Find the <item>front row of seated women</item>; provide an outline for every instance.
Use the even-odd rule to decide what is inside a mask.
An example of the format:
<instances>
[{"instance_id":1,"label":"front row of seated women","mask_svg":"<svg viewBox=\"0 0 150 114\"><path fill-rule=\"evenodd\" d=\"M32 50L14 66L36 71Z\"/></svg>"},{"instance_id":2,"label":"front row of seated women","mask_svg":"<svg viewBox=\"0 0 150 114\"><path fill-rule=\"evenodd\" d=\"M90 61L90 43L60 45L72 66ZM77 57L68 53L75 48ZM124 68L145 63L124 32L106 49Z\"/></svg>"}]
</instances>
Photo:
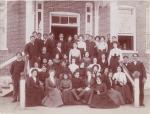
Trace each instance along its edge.
<instances>
[{"instance_id":1,"label":"front row of seated women","mask_svg":"<svg viewBox=\"0 0 150 114\"><path fill-rule=\"evenodd\" d=\"M38 71L34 68L31 72L31 77L28 78L26 86L26 106L33 106L42 105L48 107L59 107L65 105L70 105L85 104L93 108L116 108L120 106L128 103L132 103L132 98L130 90L127 84L127 80L124 73L122 72L121 71L121 67L119 66L118 65L117 72L113 74L108 68L105 68L105 70L103 74L94 76L93 73L89 70L86 71L86 75L84 78L80 76L80 74L78 70L76 70L72 76L68 74L61 74L59 80L56 76L56 74L55 70L51 69L48 73L49 74L46 78L44 83L40 81Z\"/></svg>"}]
</instances>

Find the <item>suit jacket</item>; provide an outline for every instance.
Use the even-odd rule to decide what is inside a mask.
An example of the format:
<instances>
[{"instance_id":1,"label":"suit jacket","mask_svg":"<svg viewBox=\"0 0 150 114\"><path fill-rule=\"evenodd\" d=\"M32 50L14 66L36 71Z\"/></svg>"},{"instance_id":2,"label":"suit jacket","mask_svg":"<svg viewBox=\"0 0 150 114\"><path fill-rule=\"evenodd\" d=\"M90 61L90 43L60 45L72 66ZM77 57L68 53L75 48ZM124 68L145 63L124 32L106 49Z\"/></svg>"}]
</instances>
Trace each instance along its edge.
<instances>
[{"instance_id":1,"label":"suit jacket","mask_svg":"<svg viewBox=\"0 0 150 114\"><path fill-rule=\"evenodd\" d=\"M137 62L135 66L134 62L131 62L128 68L129 68L129 71L131 74L135 72L133 71L139 71L140 73L140 78L139 76L141 82L143 79L143 78L147 78L146 75L145 67L144 66L142 62L138 61Z\"/></svg>"}]
</instances>

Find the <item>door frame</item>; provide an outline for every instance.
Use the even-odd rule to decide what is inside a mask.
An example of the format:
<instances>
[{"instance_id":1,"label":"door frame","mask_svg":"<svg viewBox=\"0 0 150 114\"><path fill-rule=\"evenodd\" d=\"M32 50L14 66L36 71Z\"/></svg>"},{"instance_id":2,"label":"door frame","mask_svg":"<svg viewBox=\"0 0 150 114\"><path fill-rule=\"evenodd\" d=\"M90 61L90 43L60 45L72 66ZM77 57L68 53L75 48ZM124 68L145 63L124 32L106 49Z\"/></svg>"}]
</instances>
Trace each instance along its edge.
<instances>
[{"instance_id":1,"label":"door frame","mask_svg":"<svg viewBox=\"0 0 150 114\"><path fill-rule=\"evenodd\" d=\"M67 27L77 27L77 34L80 34L80 14L79 13L67 12L50 12L49 15L50 15L49 18L49 30L51 33L51 27L54 26ZM52 21L52 16L65 16L76 17L77 19L77 24L56 24L52 23L51 19Z\"/></svg>"}]
</instances>

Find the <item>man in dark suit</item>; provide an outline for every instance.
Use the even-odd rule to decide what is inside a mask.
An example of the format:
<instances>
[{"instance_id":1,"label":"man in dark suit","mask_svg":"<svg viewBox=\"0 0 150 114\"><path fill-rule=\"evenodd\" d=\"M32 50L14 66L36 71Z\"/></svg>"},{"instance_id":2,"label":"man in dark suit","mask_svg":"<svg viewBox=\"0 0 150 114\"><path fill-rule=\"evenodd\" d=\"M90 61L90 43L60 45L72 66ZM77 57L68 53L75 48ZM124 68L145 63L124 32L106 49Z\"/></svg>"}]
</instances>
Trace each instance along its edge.
<instances>
[{"instance_id":1,"label":"man in dark suit","mask_svg":"<svg viewBox=\"0 0 150 114\"><path fill-rule=\"evenodd\" d=\"M132 75L136 73L134 72L139 72L139 76L140 74L139 79L139 87L140 91L139 95L140 93L140 99L139 97L140 102L140 106L144 106L144 102L143 104L144 100L144 84L146 80L147 79L146 74L145 68L142 62L140 61L139 60L139 55L138 54L134 54L132 55L133 59L133 60L130 64L129 70Z\"/></svg>"},{"instance_id":2,"label":"man in dark suit","mask_svg":"<svg viewBox=\"0 0 150 114\"><path fill-rule=\"evenodd\" d=\"M53 57L55 57L56 54L59 54L60 59L63 59L63 55L62 44L61 42L57 42L56 48L54 49L54 53Z\"/></svg>"},{"instance_id":3,"label":"man in dark suit","mask_svg":"<svg viewBox=\"0 0 150 114\"><path fill-rule=\"evenodd\" d=\"M13 88L13 102L17 102L15 101L19 100L19 85L21 74L22 72L23 74L25 63L22 58L22 54L23 53L19 52L16 54L17 60L14 61L11 66L10 70L11 76L12 74Z\"/></svg>"},{"instance_id":4,"label":"man in dark suit","mask_svg":"<svg viewBox=\"0 0 150 114\"><path fill-rule=\"evenodd\" d=\"M39 58L38 60L39 55L38 50L35 44L35 37L33 36L30 37L30 42L25 45L25 47L24 51L27 56L29 60L29 63L30 67L33 67L35 62L38 62Z\"/></svg>"}]
</instances>

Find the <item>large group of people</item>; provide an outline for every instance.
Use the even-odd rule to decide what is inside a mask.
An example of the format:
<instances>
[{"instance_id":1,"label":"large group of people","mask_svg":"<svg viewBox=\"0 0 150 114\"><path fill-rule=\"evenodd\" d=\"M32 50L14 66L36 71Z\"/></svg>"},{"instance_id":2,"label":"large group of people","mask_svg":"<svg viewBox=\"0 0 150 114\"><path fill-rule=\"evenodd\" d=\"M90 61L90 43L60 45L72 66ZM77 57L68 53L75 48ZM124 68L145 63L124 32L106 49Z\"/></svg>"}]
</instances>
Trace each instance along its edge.
<instances>
[{"instance_id":1,"label":"large group of people","mask_svg":"<svg viewBox=\"0 0 150 114\"><path fill-rule=\"evenodd\" d=\"M29 61L30 70L29 71L26 82L26 106L36 106L41 105L49 107L59 107L65 105L79 105L83 104L93 108L114 108L127 104L132 104L134 100L133 95L133 87L130 81L124 72L120 62L124 64L128 70L129 73L133 79L138 76L139 76L140 81L139 85L140 89L140 106L144 106L143 99L144 101L144 83L146 79L146 75L144 66L142 62L138 60L139 55L136 53L134 53L131 60L128 56L123 56L117 37L114 36L110 39L110 35L104 36L98 36L94 37L91 35L86 34L84 35L78 35L76 34L73 36L64 37L64 34L60 33L57 41L53 33L43 34L43 39L41 34L34 31L30 38L30 42L26 44L24 50L25 54ZM20 77L23 71L24 71L25 63L22 58L22 53L18 52L16 55L17 59L12 65L10 71L12 75L12 79L14 83L14 97L13 102L16 102L19 98L19 83Z\"/></svg>"}]
</instances>

